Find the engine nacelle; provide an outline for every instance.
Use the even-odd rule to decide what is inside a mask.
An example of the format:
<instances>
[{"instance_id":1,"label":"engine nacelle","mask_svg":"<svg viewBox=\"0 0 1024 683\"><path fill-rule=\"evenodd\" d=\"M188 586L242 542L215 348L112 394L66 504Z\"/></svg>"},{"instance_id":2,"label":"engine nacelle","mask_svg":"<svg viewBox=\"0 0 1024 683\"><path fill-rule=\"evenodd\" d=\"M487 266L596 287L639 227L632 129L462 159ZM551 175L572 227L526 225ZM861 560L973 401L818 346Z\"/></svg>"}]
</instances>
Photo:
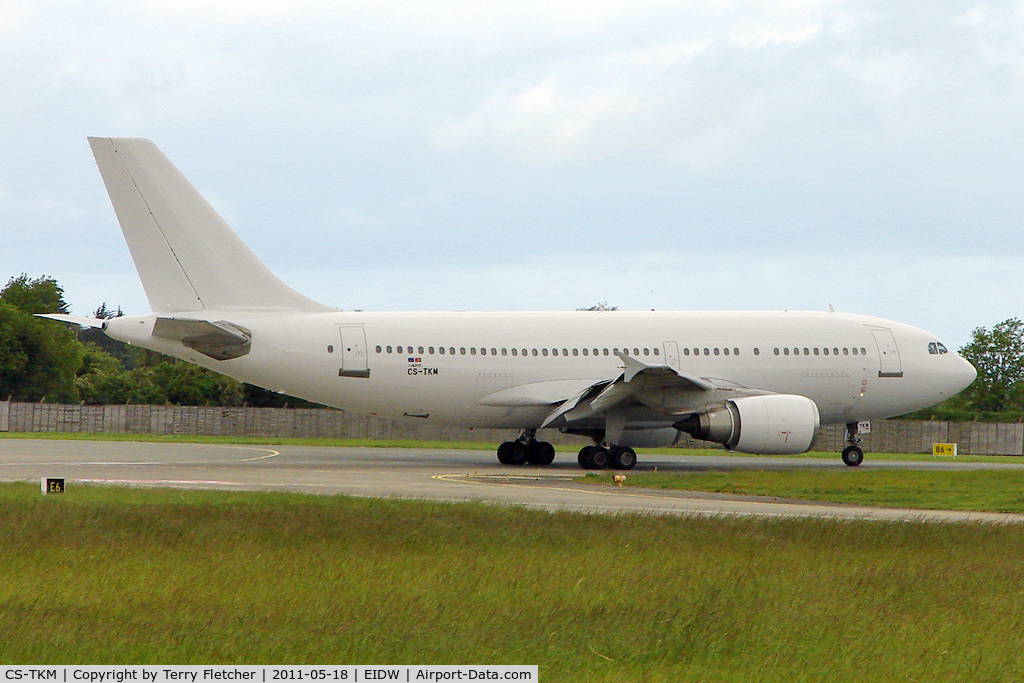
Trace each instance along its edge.
<instances>
[{"instance_id":1,"label":"engine nacelle","mask_svg":"<svg viewBox=\"0 0 1024 683\"><path fill-rule=\"evenodd\" d=\"M774 454L794 454L806 452L810 447L816 435L820 422L819 413L815 403L807 397L796 395L777 394L773 395L743 397L727 401L724 408L691 416L676 423L675 428L690 434L695 438L724 444L727 449L747 453Z\"/></svg>"}]
</instances>

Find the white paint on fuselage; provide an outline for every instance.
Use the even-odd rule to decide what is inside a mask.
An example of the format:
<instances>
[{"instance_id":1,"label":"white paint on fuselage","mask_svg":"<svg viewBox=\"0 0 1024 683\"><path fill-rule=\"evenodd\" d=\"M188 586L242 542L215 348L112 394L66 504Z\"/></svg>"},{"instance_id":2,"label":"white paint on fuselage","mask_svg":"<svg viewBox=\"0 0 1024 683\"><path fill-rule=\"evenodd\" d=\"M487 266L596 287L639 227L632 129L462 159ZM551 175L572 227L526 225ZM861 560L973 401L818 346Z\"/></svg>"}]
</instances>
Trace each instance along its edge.
<instances>
[{"instance_id":1,"label":"white paint on fuselage","mask_svg":"<svg viewBox=\"0 0 1024 683\"><path fill-rule=\"evenodd\" d=\"M817 404L823 424L885 418L933 405L964 389L975 377L974 369L955 353L929 354L928 344L938 339L924 330L893 321L851 314L808 312L345 312L294 315L240 311L181 312L177 317L228 321L252 331L251 353L233 360L217 361L171 341L150 337L155 315L109 320L106 333L115 338L188 360L237 379L330 406L390 417L429 415L428 421L471 427L538 428L553 406L529 404L528 397L546 396L558 403L593 383L619 376L623 362L611 352L617 349L649 365L669 365L666 343L672 343L680 350L674 367L684 375L728 381L752 389L807 396ZM365 331L367 377L339 377L345 352L340 326L358 325ZM872 329L890 329L897 344L903 376L879 377L880 359ZM491 405L483 397L521 386L525 405ZM665 424L672 424L673 417L660 415Z\"/></svg>"}]
</instances>

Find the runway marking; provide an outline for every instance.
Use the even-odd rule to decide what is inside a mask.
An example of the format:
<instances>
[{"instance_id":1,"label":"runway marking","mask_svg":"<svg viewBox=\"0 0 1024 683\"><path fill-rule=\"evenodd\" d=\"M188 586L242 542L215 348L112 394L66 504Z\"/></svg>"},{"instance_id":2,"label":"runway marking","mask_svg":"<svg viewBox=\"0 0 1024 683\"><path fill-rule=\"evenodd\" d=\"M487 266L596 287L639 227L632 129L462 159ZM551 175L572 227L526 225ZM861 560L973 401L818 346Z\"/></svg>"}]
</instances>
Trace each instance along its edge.
<instances>
[{"instance_id":1,"label":"runway marking","mask_svg":"<svg viewBox=\"0 0 1024 683\"><path fill-rule=\"evenodd\" d=\"M280 455L280 452L270 449L254 449L257 450L264 450L269 452L269 455L265 455L257 457L243 459L237 462L250 462L262 460L272 458Z\"/></svg>"},{"instance_id":2,"label":"runway marking","mask_svg":"<svg viewBox=\"0 0 1024 683\"><path fill-rule=\"evenodd\" d=\"M546 490L597 495L619 495L627 497L663 500L695 500L686 496L666 494L660 495L629 493L620 490L612 491L607 491L579 488L571 488L551 486L532 486L512 483L507 480L516 479L541 481L545 478L580 478L586 475L577 475L537 473L530 475L510 475L488 474L483 475L471 474L451 474L433 475L431 479L453 483L461 482L485 485L496 483L485 481L474 481L469 477L503 479L507 481L500 485L522 488L542 488ZM455 476L459 479L451 479Z\"/></svg>"}]
</instances>

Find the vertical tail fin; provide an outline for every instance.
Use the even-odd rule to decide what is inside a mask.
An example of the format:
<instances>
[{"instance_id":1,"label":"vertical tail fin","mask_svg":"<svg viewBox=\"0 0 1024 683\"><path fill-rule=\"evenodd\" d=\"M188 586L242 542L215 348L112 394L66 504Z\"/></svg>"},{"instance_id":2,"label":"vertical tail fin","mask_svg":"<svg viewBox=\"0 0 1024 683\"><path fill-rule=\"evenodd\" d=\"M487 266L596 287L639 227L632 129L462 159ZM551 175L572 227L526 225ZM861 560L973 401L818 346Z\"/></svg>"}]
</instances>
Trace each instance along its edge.
<instances>
[{"instance_id":1,"label":"vertical tail fin","mask_svg":"<svg viewBox=\"0 0 1024 683\"><path fill-rule=\"evenodd\" d=\"M209 204L151 141L139 138L89 138L90 144L153 312L166 313L210 309L281 310L324 312L336 310L303 296L279 280L231 229Z\"/></svg>"}]
</instances>

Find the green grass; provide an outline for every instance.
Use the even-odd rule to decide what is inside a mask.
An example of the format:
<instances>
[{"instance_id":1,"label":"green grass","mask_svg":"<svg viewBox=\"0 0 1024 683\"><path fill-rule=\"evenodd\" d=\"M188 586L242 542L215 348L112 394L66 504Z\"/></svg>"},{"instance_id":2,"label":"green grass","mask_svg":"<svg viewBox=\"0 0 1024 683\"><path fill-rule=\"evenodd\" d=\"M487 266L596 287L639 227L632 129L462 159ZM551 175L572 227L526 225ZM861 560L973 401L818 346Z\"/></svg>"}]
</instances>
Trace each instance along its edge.
<instances>
[{"instance_id":1,"label":"green grass","mask_svg":"<svg viewBox=\"0 0 1024 683\"><path fill-rule=\"evenodd\" d=\"M731 494L768 496L877 506L1020 513L1024 513L1024 470L1009 469L957 471L843 469L816 470L800 469L778 470L738 469L723 471L687 472L676 473L648 472L628 473L627 486L700 491ZM611 475L591 475L587 479L597 482L608 481Z\"/></svg>"},{"instance_id":2,"label":"green grass","mask_svg":"<svg viewBox=\"0 0 1024 683\"><path fill-rule=\"evenodd\" d=\"M75 487L65 495L42 497L32 484L2 484L0 499L0 663L328 663L539 664L543 681L830 680L1012 680L1024 677L1024 653L1016 636L1024 627L1024 528L975 525L577 515L488 506L290 495Z\"/></svg>"}]
</instances>

